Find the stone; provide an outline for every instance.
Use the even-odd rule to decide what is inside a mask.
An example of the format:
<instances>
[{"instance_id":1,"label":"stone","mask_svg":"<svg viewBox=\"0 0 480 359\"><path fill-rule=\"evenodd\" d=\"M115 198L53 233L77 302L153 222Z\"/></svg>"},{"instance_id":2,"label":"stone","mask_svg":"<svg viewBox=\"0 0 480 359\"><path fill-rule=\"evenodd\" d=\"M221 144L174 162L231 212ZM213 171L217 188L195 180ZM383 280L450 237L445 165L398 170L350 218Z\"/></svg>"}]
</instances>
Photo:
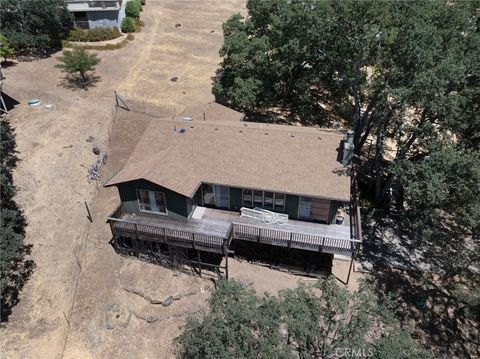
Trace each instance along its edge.
<instances>
[{"instance_id":1,"label":"stone","mask_svg":"<svg viewBox=\"0 0 480 359\"><path fill-rule=\"evenodd\" d=\"M162 303L162 306L167 307L165 306L169 306L173 303L174 299L172 296L169 296L169 297L165 299Z\"/></svg>"}]
</instances>

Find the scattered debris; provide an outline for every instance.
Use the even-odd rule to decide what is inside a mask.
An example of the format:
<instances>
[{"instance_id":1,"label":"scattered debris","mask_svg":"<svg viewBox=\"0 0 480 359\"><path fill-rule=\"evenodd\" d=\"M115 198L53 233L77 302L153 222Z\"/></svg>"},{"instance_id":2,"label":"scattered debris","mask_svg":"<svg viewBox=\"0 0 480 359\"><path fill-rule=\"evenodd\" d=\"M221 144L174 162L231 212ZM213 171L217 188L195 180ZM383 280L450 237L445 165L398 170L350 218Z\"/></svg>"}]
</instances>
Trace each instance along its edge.
<instances>
[{"instance_id":1,"label":"scattered debris","mask_svg":"<svg viewBox=\"0 0 480 359\"><path fill-rule=\"evenodd\" d=\"M92 136L89 136L86 140L86 142L92 142L96 139Z\"/></svg>"},{"instance_id":2,"label":"scattered debris","mask_svg":"<svg viewBox=\"0 0 480 359\"><path fill-rule=\"evenodd\" d=\"M61 148L67 149L65 148L72 148L73 146L71 143L70 145L66 145Z\"/></svg>"},{"instance_id":3,"label":"scattered debris","mask_svg":"<svg viewBox=\"0 0 480 359\"><path fill-rule=\"evenodd\" d=\"M101 167L106 163L107 159L107 154L103 151L98 148L98 154L96 152L96 147L93 147L93 152L97 154L97 159L93 165L89 168L87 178L88 182L90 183L93 181L98 180L101 176Z\"/></svg>"},{"instance_id":4,"label":"scattered debris","mask_svg":"<svg viewBox=\"0 0 480 359\"><path fill-rule=\"evenodd\" d=\"M172 76L170 79L170 81L175 82L177 82L178 78L177 76Z\"/></svg>"},{"instance_id":5,"label":"scattered debris","mask_svg":"<svg viewBox=\"0 0 480 359\"><path fill-rule=\"evenodd\" d=\"M176 23L175 26L177 28L182 26L181 23Z\"/></svg>"}]
</instances>

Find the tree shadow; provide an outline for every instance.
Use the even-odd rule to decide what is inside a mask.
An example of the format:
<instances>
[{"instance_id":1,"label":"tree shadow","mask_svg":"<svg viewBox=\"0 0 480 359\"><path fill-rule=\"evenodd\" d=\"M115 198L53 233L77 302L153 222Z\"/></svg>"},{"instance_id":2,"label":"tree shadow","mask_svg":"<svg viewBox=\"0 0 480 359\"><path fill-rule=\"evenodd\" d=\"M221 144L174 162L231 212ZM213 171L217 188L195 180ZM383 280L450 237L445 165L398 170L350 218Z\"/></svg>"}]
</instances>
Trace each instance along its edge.
<instances>
[{"instance_id":1,"label":"tree shadow","mask_svg":"<svg viewBox=\"0 0 480 359\"><path fill-rule=\"evenodd\" d=\"M92 75L86 76L85 81L79 76L66 75L61 82L61 86L68 89L75 91L84 90L82 91L87 91L91 88L95 87L97 83L101 80L101 76Z\"/></svg>"},{"instance_id":2,"label":"tree shadow","mask_svg":"<svg viewBox=\"0 0 480 359\"><path fill-rule=\"evenodd\" d=\"M383 293L389 293L396 301L396 313L403 326L413 328L413 337L440 357L478 357L480 353L480 345L478 339L479 332L478 321L464 315L465 304L460 301L452 292L445 278L436 276L425 272L389 269L390 270L375 271L373 276L378 292Z\"/></svg>"},{"instance_id":3,"label":"tree shadow","mask_svg":"<svg viewBox=\"0 0 480 359\"><path fill-rule=\"evenodd\" d=\"M313 87L308 91L306 96L296 95L295 91L291 96L284 98L271 99L266 101L261 101L266 103L259 107L244 107L236 105L234 101L223 94L219 94L215 89L215 85L218 84L224 71L222 67L219 67L211 78L214 88L213 92L216 102L223 105L238 111L245 113L247 121L264 123L287 124L300 124L306 126L314 126L332 128L348 128L353 126L348 119L353 119L353 106L345 96L328 90L326 84L320 84Z\"/></svg>"},{"instance_id":4,"label":"tree shadow","mask_svg":"<svg viewBox=\"0 0 480 359\"><path fill-rule=\"evenodd\" d=\"M12 67L17 65L17 62L10 60L6 59L8 60L5 60L1 61L0 66L1 64L2 68L5 68Z\"/></svg>"},{"instance_id":5,"label":"tree shadow","mask_svg":"<svg viewBox=\"0 0 480 359\"><path fill-rule=\"evenodd\" d=\"M440 224L427 217L410 219L395 212L380 208L372 211L363 218L363 240L362 249L357 259L363 267L368 262L378 293L389 293L396 299L398 316L403 324L414 327L415 337L438 355L448 357L475 357L480 355L480 318L468 314L469 303L462 298L470 289L480 285L480 279L471 265L471 255L463 259L465 241L458 229L444 226L436 229L434 238L422 238L421 231L415 222L421 220L431 230Z\"/></svg>"}]
</instances>

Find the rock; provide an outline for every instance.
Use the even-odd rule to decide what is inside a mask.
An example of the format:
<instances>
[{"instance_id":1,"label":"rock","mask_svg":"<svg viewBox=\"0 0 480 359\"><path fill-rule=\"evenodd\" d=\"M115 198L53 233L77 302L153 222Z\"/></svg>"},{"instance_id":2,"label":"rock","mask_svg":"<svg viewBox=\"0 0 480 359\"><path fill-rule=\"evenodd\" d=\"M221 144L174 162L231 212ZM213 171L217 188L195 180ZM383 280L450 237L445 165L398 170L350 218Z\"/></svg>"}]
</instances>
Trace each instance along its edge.
<instances>
[{"instance_id":1,"label":"rock","mask_svg":"<svg viewBox=\"0 0 480 359\"><path fill-rule=\"evenodd\" d=\"M92 151L95 155L99 155L100 153L101 152L99 147L98 146L94 146L92 149Z\"/></svg>"},{"instance_id":2,"label":"rock","mask_svg":"<svg viewBox=\"0 0 480 359\"><path fill-rule=\"evenodd\" d=\"M210 33L214 33L215 31L216 30L211 30Z\"/></svg>"},{"instance_id":3,"label":"rock","mask_svg":"<svg viewBox=\"0 0 480 359\"><path fill-rule=\"evenodd\" d=\"M86 140L86 142L92 142L96 139L92 136L89 136Z\"/></svg>"},{"instance_id":4,"label":"rock","mask_svg":"<svg viewBox=\"0 0 480 359\"><path fill-rule=\"evenodd\" d=\"M179 293L180 294L175 294L173 297L174 300L180 300L183 296L183 294Z\"/></svg>"},{"instance_id":5,"label":"rock","mask_svg":"<svg viewBox=\"0 0 480 359\"><path fill-rule=\"evenodd\" d=\"M174 299L172 296L169 296L169 297L165 299L162 303L162 306L167 307L165 306L169 306L173 303Z\"/></svg>"},{"instance_id":6,"label":"rock","mask_svg":"<svg viewBox=\"0 0 480 359\"><path fill-rule=\"evenodd\" d=\"M177 76L172 76L170 79L170 81L175 82L177 82L178 78Z\"/></svg>"},{"instance_id":7,"label":"rock","mask_svg":"<svg viewBox=\"0 0 480 359\"><path fill-rule=\"evenodd\" d=\"M152 299L150 300L151 304L163 304L163 301L161 300L156 299Z\"/></svg>"},{"instance_id":8,"label":"rock","mask_svg":"<svg viewBox=\"0 0 480 359\"><path fill-rule=\"evenodd\" d=\"M177 28L182 26L181 23L176 23L175 26Z\"/></svg>"},{"instance_id":9,"label":"rock","mask_svg":"<svg viewBox=\"0 0 480 359\"><path fill-rule=\"evenodd\" d=\"M158 318L151 316L153 315L149 315L144 319L149 323L150 323L154 322L158 320Z\"/></svg>"}]
</instances>

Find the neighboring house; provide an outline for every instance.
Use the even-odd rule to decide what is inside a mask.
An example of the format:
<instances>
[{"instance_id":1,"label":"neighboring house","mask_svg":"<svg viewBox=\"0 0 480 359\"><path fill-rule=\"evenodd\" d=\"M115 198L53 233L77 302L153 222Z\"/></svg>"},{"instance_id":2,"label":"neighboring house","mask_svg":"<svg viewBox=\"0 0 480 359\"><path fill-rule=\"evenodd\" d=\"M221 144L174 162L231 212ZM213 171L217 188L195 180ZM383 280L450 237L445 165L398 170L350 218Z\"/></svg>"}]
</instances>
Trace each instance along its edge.
<instances>
[{"instance_id":1,"label":"neighboring house","mask_svg":"<svg viewBox=\"0 0 480 359\"><path fill-rule=\"evenodd\" d=\"M145 250L150 253L180 247L186 250L185 256L199 261L208 253L217 253L227 258L233 248L274 248L302 253L314 252L323 254L327 263L336 255L351 256L361 241L358 211L351 197L351 179L341 162L344 157L348 160L350 153L343 153L344 135L337 131L306 127L243 122L243 114L214 103L189 109L175 119L153 119L124 167L106 182L105 186L117 186L122 204L108 217L116 247L135 253ZM337 210L345 207L347 215L343 224L336 224Z\"/></svg>"},{"instance_id":2,"label":"neighboring house","mask_svg":"<svg viewBox=\"0 0 480 359\"><path fill-rule=\"evenodd\" d=\"M92 0L66 0L68 10L74 15L74 22L75 26L84 29L89 29L99 27L116 27L120 28L122 20L125 16L125 8L126 0L106 0L102 1Z\"/></svg>"}]
</instances>

